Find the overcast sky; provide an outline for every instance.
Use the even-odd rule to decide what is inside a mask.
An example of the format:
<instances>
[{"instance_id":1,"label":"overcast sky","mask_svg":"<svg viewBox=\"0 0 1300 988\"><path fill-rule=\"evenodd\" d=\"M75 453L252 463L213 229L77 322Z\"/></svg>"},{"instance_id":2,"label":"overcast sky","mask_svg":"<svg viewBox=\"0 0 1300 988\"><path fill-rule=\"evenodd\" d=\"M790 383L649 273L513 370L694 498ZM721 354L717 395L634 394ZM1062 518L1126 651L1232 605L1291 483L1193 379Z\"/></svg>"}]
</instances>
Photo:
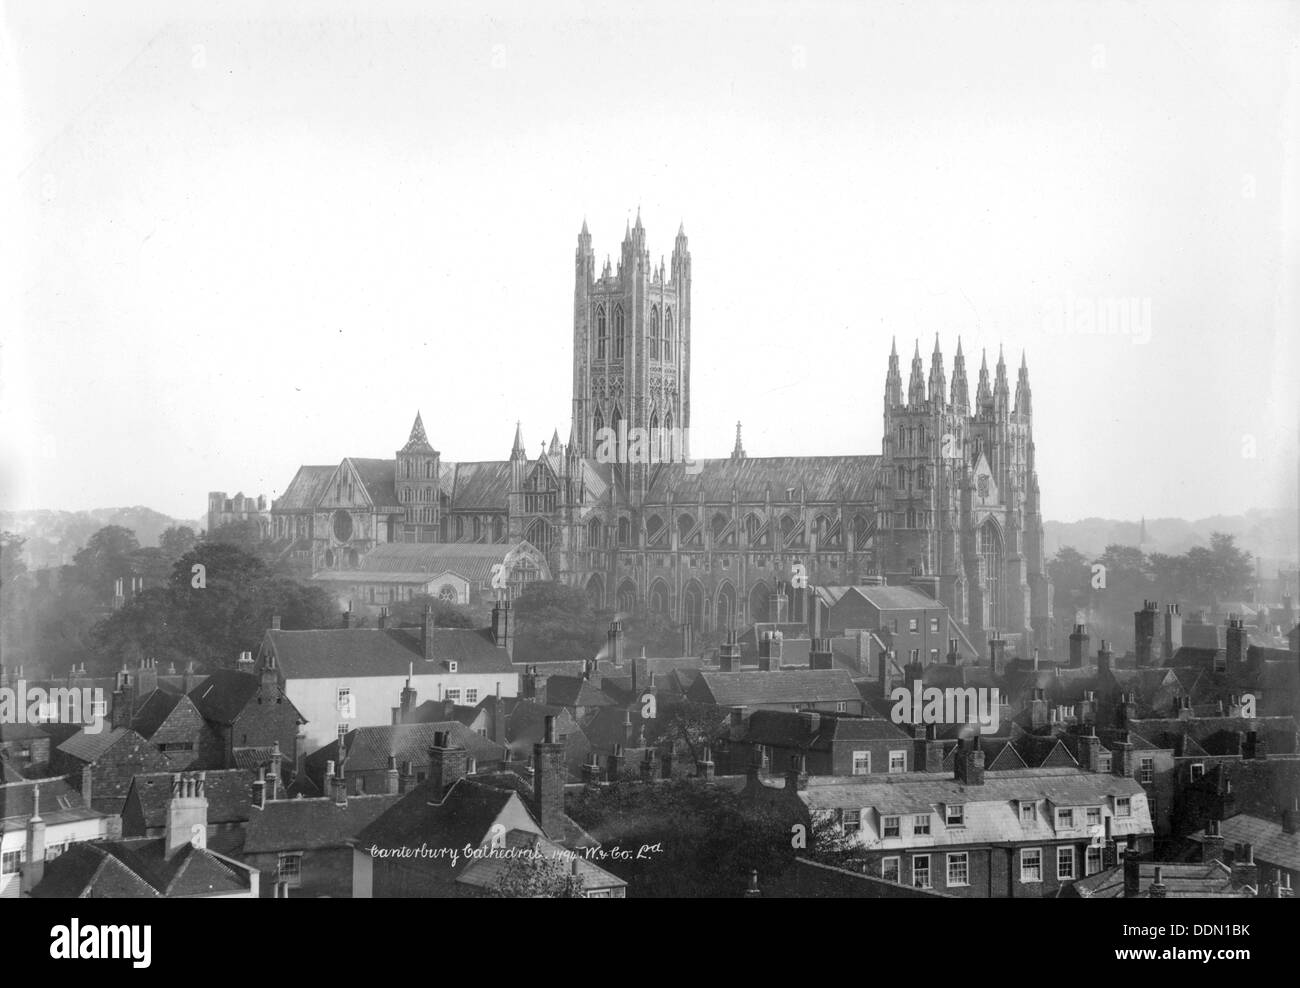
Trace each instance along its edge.
<instances>
[{"instance_id":1,"label":"overcast sky","mask_svg":"<svg viewBox=\"0 0 1300 988\"><path fill-rule=\"evenodd\" d=\"M918 337L927 363L938 331L949 366L960 333L974 384L981 349L1004 346L1011 371L1028 352L1043 507L1048 518L1199 516L1295 505L1297 465L1297 123L1300 5L1277 3L1164 3L530 4L365 5L359 18L332 4L211 4L203 17L184 4L71 6L45 2L6 5L0 64L1 230L0 506L77 509L142 503L183 518L201 516L209 489L279 495L300 463L335 463L345 456L393 456L418 408L444 460L505 458L519 418L531 455L555 428L568 438L574 249L585 216L600 264L639 207L656 262L683 221L693 254L693 452L726 456L740 418L749 455L879 453L884 376L892 336L907 360ZM1132 300L1126 333L1094 335L1084 320L1108 299Z\"/></svg>"}]
</instances>

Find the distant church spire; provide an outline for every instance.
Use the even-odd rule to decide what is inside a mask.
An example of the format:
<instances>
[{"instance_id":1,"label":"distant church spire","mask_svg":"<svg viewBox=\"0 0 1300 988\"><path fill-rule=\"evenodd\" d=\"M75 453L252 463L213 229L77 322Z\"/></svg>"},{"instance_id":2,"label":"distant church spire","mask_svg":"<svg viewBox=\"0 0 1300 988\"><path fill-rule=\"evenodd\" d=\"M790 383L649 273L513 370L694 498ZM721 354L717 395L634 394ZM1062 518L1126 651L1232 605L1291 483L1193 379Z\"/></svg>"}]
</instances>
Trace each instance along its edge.
<instances>
[{"instance_id":1,"label":"distant church spire","mask_svg":"<svg viewBox=\"0 0 1300 988\"><path fill-rule=\"evenodd\" d=\"M558 433L558 428L553 430L553 436L551 440L548 452L551 456L559 455L561 451L561 446Z\"/></svg>"},{"instance_id":2,"label":"distant church spire","mask_svg":"<svg viewBox=\"0 0 1300 988\"><path fill-rule=\"evenodd\" d=\"M427 444L428 440L424 425L422 419L421 413L417 409L417 414L413 423L408 442Z\"/></svg>"},{"instance_id":3,"label":"distant church spire","mask_svg":"<svg viewBox=\"0 0 1300 988\"><path fill-rule=\"evenodd\" d=\"M896 337L891 343L891 350L885 387L885 403L886 409L897 406L902 404L901 389L901 375L899 367L899 360L896 345Z\"/></svg>"},{"instance_id":4,"label":"distant church spire","mask_svg":"<svg viewBox=\"0 0 1300 988\"><path fill-rule=\"evenodd\" d=\"M736 435L735 444L731 456L732 460L742 460L746 458L746 454L742 442L742 426L740 421L736 422Z\"/></svg>"},{"instance_id":5,"label":"distant church spire","mask_svg":"<svg viewBox=\"0 0 1300 988\"><path fill-rule=\"evenodd\" d=\"M526 455L522 435L521 423L517 420L516 429L511 454L511 459L526 459Z\"/></svg>"}]
</instances>

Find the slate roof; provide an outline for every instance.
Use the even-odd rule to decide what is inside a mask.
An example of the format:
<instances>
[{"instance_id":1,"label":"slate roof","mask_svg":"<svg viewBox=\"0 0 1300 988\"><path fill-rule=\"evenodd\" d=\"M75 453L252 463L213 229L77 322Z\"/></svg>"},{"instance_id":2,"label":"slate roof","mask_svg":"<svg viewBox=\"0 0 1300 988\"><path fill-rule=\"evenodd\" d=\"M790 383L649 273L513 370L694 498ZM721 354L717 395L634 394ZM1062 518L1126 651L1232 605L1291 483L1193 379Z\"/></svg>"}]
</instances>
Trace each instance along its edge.
<instances>
[{"instance_id":1,"label":"slate roof","mask_svg":"<svg viewBox=\"0 0 1300 988\"><path fill-rule=\"evenodd\" d=\"M170 690L160 688L150 692L139 705L131 722L131 727L144 738L150 739L170 714L181 699L181 695Z\"/></svg>"},{"instance_id":2,"label":"slate roof","mask_svg":"<svg viewBox=\"0 0 1300 988\"><path fill-rule=\"evenodd\" d=\"M379 544L363 556L356 570L348 573L349 578L355 579L358 572L368 574L390 573L435 576L448 572L454 573L473 583L485 583L491 579L494 565L501 564L510 554L520 548L531 549L530 544L522 542L500 543L399 543Z\"/></svg>"},{"instance_id":3,"label":"slate roof","mask_svg":"<svg viewBox=\"0 0 1300 988\"><path fill-rule=\"evenodd\" d=\"M33 740L49 738L50 734L40 725L26 722L20 723L12 723L0 722L0 742L15 742L25 740Z\"/></svg>"},{"instance_id":4,"label":"slate roof","mask_svg":"<svg viewBox=\"0 0 1300 988\"><path fill-rule=\"evenodd\" d=\"M1295 872L1300 870L1300 833L1287 834L1280 823L1247 814L1237 814L1220 822L1220 833L1229 848L1238 843L1249 843L1253 845L1253 856L1256 861ZM1199 843L1204 839L1204 829L1190 835L1190 839Z\"/></svg>"},{"instance_id":5,"label":"slate roof","mask_svg":"<svg viewBox=\"0 0 1300 988\"><path fill-rule=\"evenodd\" d=\"M802 490L806 502L829 502L841 499L851 502L873 501L880 457L874 455L858 456L749 457L742 460L723 459L699 459L689 466L682 462L662 464L652 470L644 504L651 506L665 503L670 493L675 505L699 501L701 494L706 502L730 502L734 489L740 502L762 502L770 491L773 501L785 502L787 489L794 488L796 499Z\"/></svg>"},{"instance_id":6,"label":"slate roof","mask_svg":"<svg viewBox=\"0 0 1300 988\"><path fill-rule=\"evenodd\" d=\"M344 744L346 749L345 772L377 771L386 769L388 755L393 754L400 765L404 760L420 766L427 764L427 753L437 733L446 732L454 745L464 748L470 757L482 762L501 762L505 757L502 747L470 730L457 720L356 728L345 735ZM337 761L337 741L312 754L310 760L314 766L330 759Z\"/></svg>"},{"instance_id":7,"label":"slate roof","mask_svg":"<svg viewBox=\"0 0 1300 988\"><path fill-rule=\"evenodd\" d=\"M160 838L129 838L124 840L83 842L74 844L47 865L43 879L31 892L35 898L123 897L130 898L184 897L216 895L250 891L250 876L248 872L212 851L185 846L168 861L163 858L164 841Z\"/></svg>"},{"instance_id":8,"label":"slate roof","mask_svg":"<svg viewBox=\"0 0 1300 988\"><path fill-rule=\"evenodd\" d=\"M396 459L366 458L347 457L347 461L355 471L372 503L376 506L395 506L399 504L395 489Z\"/></svg>"},{"instance_id":9,"label":"slate roof","mask_svg":"<svg viewBox=\"0 0 1300 988\"><path fill-rule=\"evenodd\" d=\"M243 850L245 854L288 851L304 851L343 846L404 797L398 795L376 794L372 795L348 795L346 804L340 806L331 798L308 798L270 801L260 808L252 808L246 825Z\"/></svg>"},{"instance_id":10,"label":"slate roof","mask_svg":"<svg viewBox=\"0 0 1300 988\"><path fill-rule=\"evenodd\" d=\"M410 790L361 831L357 838L357 846L364 850L368 848L393 849L424 845L433 848L462 848L467 844L477 847L488 836L489 828L510 801L519 798L515 792L467 779L460 779L440 799L431 782L427 781ZM450 861L435 858L429 860L450 867Z\"/></svg>"},{"instance_id":11,"label":"slate roof","mask_svg":"<svg viewBox=\"0 0 1300 988\"><path fill-rule=\"evenodd\" d=\"M208 801L208 824L238 824L248 819L251 802L251 785L254 777L253 773L237 769L224 770L210 770L205 772L205 795ZM165 828L167 817L167 806L170 800L173 772L141 773L134 777L127 795L127 803L131 802L133 793L140 806L145 828Z\"/></svg>"},{"instance_id":12,"label":"slate roof","mask_svg":"<svg viewBox=\"0 0 1300 988\"><path fill-rule=\"evenodd\" d=\"M547 679L545 689L547 703L554 706L575 707L579 706L590 707L616 706L616 701L602 691L588 680L580 677L562 676L552 676Z\"/></svg>"},{"instance_id":13,"label":"slate roof","mask_svg":"<svg viewBox=\"0 0 1300 988\"><path fill-rule=\"evenodd\" d=\"M299 631L267 631L265 642L273 651L284 679L407 676L413 662L416 675L439 674L447 671L446 663L455 660L462 674L502 673L516 674L506 649L493 645L487 630L436 628L432 630L435 661L431 664L424 661L418 629L349 629Z\"/></svg>"},{"instance_id":14,"label":"slate roof","mask_svg":"<svg viewBox=\"0 0 1300 988\"><path fill-rule=\"evenodd\" d=\"M811 703L861 699L861 695L847 671L840 669L825 670L800 670L720 672L700 671L697 681L688 689L688 699L698 702L711 702L721 706L751 706L766 703Z\"/></svg>"},{"instance_id":15,"label":"slate roof","mask_svg":"<svg viewBox=\"0 0 1300 988\"><path fill-rule=\"evenodd\" d=\"M441 483L444 490L450 493L453 508L475 510L506 510L508 494L511 482L511 462L507 460L494 461L463 462L444 465Z\"/></svg>"},{"instance_id":16,"label":"slate roof","mask_svg":"<svg viewBox=\"0 0 1300 988\"><path fill-rule=\"evenodd\" d=\"M40 814L48 826L66 822L97 818L105 815L85 806L80 792L71 786L64 778L55 777L36 780L27 780L0 785L0 830L7 831L25 828L35 805L37 787L39 786Z\"/></svg>"},{"instance_id":17,"label":"slate roof","mask_svg":"<svg viewBox=\"0 0 1300 988\"><path fill-rule=\"evenodd\" d=\"M1230 870L1220 862L1197 863L1150 862L1139 862L1139 893L1135 898L1150 898L1149 888L1154 882L1156 866L1162 868L1162 882L1166 887L1166 898L1230 898L1244 895L1233 890ZM1120 864L1073 882L1072 891L1083 898L1124 898L1124 865Z\"/></svg>"},{"instance_id":18,"label":"slate roof","mask_svg":"<svg viewBox=\"0 0 1300 988\"><path fill-rule=\"evenodd\" d=\"M847 593L856 593L880 610L912 610L921 609L932 610L947 609L941 602L913 588L902 586L861 586L826 588L817 588L820 596L822 590L827 590L838 594L833 601L828 598L827 603L837 602ZM943 651L947 648L945 643Z\"/></svg>"},{"instance_id":19,"label":"slate roof","mask_svg":"<svg viewBox=\"0 0 1300 988\"><path fill-rule=\"evenodd\" d=\"M337 465L302 465L299 469L282 496L274 501L273 508L279 510L312 509L319 501L330 480L337 469Z\"/></svg>"},{"instance_id":20,"label":"slate roof","mask_svg":"<svg viewBox=\"0 0 1300 988\"><path fill-rule=\"evenodd\" d=\"M883 740L888 741L904 740L910 743L912 737L890 721L882 718L821 714L818 729L814 732L811 726L812 720L807 714L788 711L768 711L758 710L750 716L743 741L756 744L821 751L830 749L835 741Z\"/></svg>"},{"instance_id":21,"label":"slate roof","mask_svg":"<svg viewBox=\"0 0 1300 988\"><path fill-rule=\"evenodd\" d=\"M1013 841L1060 839L1049 815L1039 813L1032 824L1020 821L1017 803L1022 800L1048 800L1052 806L1075 807L1100 806L1108 816L1113 796L1132 797L1132 816L1112 818L1112 832L1117 836L1152 833L1152 824L1143 789L1134 779L1069 769L1024 769L985 773L984 785L965 785L949 777L914 772L885 775L808 777L807 788L797 794L812 811L871 808L881 814L937 813L929 843L947 845ZM947 828L939 809L957 804L964 805L964 827ZM1076 828L1065 833L1082 838L1089 837L1083 821L1076 813Z\"/></svg>"},{"instance_id":22,"label":"slate roof","mask_svg":"<svg viewBox=\"0 0 1300 988\"><path fill-rule=\"evenodd\" d=\"M191 700L204 718L220 724L231 724L256 695L261 685L260 676L225 668L212 673L205 682L193 689L189 695Z\"/></svg>"}]
</instances>

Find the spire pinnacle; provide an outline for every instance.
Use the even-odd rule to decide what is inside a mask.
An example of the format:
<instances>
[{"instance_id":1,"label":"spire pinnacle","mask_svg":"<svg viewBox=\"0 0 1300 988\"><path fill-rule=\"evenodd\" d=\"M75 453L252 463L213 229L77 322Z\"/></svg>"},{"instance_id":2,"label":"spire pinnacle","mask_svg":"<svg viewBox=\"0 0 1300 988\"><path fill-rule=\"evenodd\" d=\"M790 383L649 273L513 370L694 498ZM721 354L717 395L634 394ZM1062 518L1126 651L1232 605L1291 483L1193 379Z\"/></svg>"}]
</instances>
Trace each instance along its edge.
<instances>
[{"instance_id":1,"label":"spire pinnacle","mask_svg":"<svg viewBox=\"0 0 1300 988\"><path fill-rule=\"evenodd\" d=\"M558 428L553 430L553 435L550 443L549 452L552 455L558 455L560 452L560 442L558 432Z\"/></svg>"},{"instance_id":2,"label":"spire pinnacle","mask_svg":"<svg viewBox=\"0 0 1300 988\"><path fill-rule=\"evenodd\" d=\"M742 426L739 419L736 424L736 438L732 453L732 459L744 459L746 456L742 441Z\"/></svg>"},{"instance_id":3,"label":"spire pinnacle","mask_svg":"<svg viewBox=\"0 0 1300 988\"><path fill-rule=\"evenodd\" d=\"M523 458L526 456L523 443L521 423L517 421L515 434L511 454L512 458L518 457Z\"/></svg>"},{"instance_id":4,"label":"spire pinnacle","mask_svg":"<svg viewBox=\"0 0 1300 988\"><path fill-rule=\"evenodd\" d=\"M414 420L408 440L411 443L428 443L427 436L420 411L417 409L417 414Z\"/></svg>"},{"instance_id":5,"label":"spire pinnacle","mask_svg":"<svg viewBox=\"0 0 1300 988\"><path fill-rule=\"evenodd\" d=\"M897 357L896 336L891 338L891 357Z\"/></svg>"}]
</instances>

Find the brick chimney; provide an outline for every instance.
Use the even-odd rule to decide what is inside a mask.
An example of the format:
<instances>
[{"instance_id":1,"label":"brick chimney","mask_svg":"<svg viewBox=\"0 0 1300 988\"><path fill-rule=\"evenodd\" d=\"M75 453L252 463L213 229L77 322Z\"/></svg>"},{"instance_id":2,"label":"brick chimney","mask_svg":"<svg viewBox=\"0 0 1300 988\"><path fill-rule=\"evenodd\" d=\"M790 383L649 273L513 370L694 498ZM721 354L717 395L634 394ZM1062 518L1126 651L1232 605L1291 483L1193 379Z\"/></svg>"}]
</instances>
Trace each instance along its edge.
<instances>
[{"instance_id":1,"label":"brick chimney","mask_svg":"<svg viewBox=\"0 0 1300 988\"><path fill-rule=\"evenodd\" d=\"M760 671L780 670L782 661L783 633L777 630L766 630L760 633L758 665Z\"/></svg>"},{"instance_id":2,"label":"brick chimney","mask_svg":"<svg viewBox=\"0 0 1300 988\"><path fill-rule=\"evenodd\" d=\"M1085 623L1075 624L1069 639L1069 668L1082 668L1086 667L1090 640Z\"/></svg>"},{"instance_id":3,"label":"brick chimney","mask_svg":"<svg viewBox=\"0 0 1300 988\"><path fill-rule=\"evenodd\" d=\"M277 739L273 744L270 760L270 767L266 778L268 798L274 800L280 798L280 785L282 778L282 755Z\"/></svg>"},{"instance_id":4,"label":"brick chimney","mask_svg":"<svg viewBox=\"0 0 1300 988\"><path fill-rule=\"evenodd\" d=\"M992 670L995 675L1001 675L1005 669L1005 653L1006 641L999 636L989 640L990 658Z\"/></svg>"},{"instance_id":5,"label":"brick chimney","mask_svg":"<svg viewBox=\"0 0 1300 988\"><path fill-rule=\"evenodd\" d=\"M827 638L815 638L811 640L809 659L810 669L825 670L833 668L833 656L831 640Z\"/></svg>"},{"instance_id":6,"label":"brick chimney","mask_svg":"<svg viewBox=\"0 0 1300 988\"><path fill-rule=\"evenodd\" d=\"M439 731L434 734L434 743L428 749L428 780L435 796L440 800L454 784L466 776L468 755L465 749L454 746L448 732Z\"/></svg>"},{"instance_id":7,"label":"brick chimney","mask_svg":"<svg viewBox=\"0 0 1300 988\"><path fill-rule=\"evenodd\" d=\"M735 630L728 630L719 651L719 661L720 671L727 672L737 671L740 665L740 648Z\"/></svg>"},{"instance_id":8,"label":"brick chimney","mask_svg":"<svg viewBox=\"0 0 1300 988\"><path fill-rule=\"evenodd\" d=\"M1157 864L1154 869L1154 875L1153 882L1149 889L1149 898L1167 898L1167 887L1163 882L1163 867Z\"/></svg>"},{"instance_id":9,"label":"brick chimney","mask_svg":"<svg viewBox=\"0 0 1300 988\"><path fill-rule=\"evenodd\" d=\"M534 803L539 817L538 822L544 832L550 834L558 832L564 811L564 786L567 774L565 759L565 744L556 741L555 715L545 715L543 739L533 746L533 775Z\"/></svg>"},{"instance_id":10,"label":"brick chimney","mask_svg":"<svg viewBox=\"0 0 1300 988\"><path fill-rule=\"evenodd\" d=\"M514 631L510 613L510 601L502 594L497 597L492 609L491 632L493 642L496 646L504 648L509 656L513 657Z\"/></svg>"},{"instance_id":11,"label":"brick chimney","mask_svg":"<svg viewBox=\"0 0 1300 988\"><path fill-rule=\"evenodd\" d=\"M613 782L617 781L621 774L623 758L623 749L621 745L615 744L611 752L606 758L606 777L608 781Z\"/></svg>"},{"instance_id":12,"label":"brick chimney","mask_svg":"<svg viewBox=\"0 0 1300 988\"><path fill-rule=\"evenodd\" d=\"M1142 608L1134 613L1134 636L1137 667L1148 667L1154 665L1154 647L1156 639L1156 626L1159 614L1159 606L1157 602L1144 600Z\"/></svg>"},{"instance_id":13,"label":"brick chimney","mask_svg":"<svg viewBox=\"0 0 1300 988\"><path fill-rule=\"evenodd\" d=\"M1112 674L1113 651L1108 640L1102 639L1100 645L1097 657L1097 667L1099 676L1108 677Z\"/></svg>"},{"instance_id":14,"label":"brick chimney","mask_svg":"<svg viewBox=\"0 0 1300 988\"><path fill-rule=\"evenodd\" d=\"M1226 655L1227 669L1230 674L1239 674L1245 667L1249 640L1243 619L1235 615L1229 615L1226 633Z\"/></svg>"},{"instance_id":15,"label":"brick chimney","mask_svg":"<svg viewBox=\"0 0 1300 988\"><path fill-rule=\"evenodd\" d=\"M606 652L608 660L614 664L621 666L625 660L626 638L624 623L620 620L614 620L609 623L606 633ZM682 654L690 654L688 651Z\"/></svg>"},{"instance_id":16,"label":"brick chimney","mask_svg":"<svg viewBox=\"0 0 1300 988\"><path fill-rule=\"evenodd\" d=\"M1189 720L1194 718L1195 714L1192 705L1190 695L1183 695L1178 697L1177 718L1181 720Z\"/></svg>"},{"instance_id":17,"label":"brick chimney","mask_svg":"<svg viewBox=\"0 0 1300 988\"><path fill-rule=\"evenodd\" d=\"M158 674L155 658L142 658L137 672L136 687L136 697L144 698L158 688Z\"/></svg>"},{"instance_id":18,"label":"brick chimney","mask_svg":"<svg viewBox=\"0 0 1300 988\"><path fill-rule=\"evenodd\" d=\"M956 781L965 785L977 786L984 784L985 758L980 746L979 735L960 741L955 757L955 769L954 776Z\"/></svg>"},{"instance_id":19,"label":"brick chimney","mask_svg":"<svg viewBox=\"0 0 1300 988\"><path fill-rule=\"evenodd\" d=\"M1112 774L1122 777L1132 778L1134 774L1134 747L1129 738L1129 733L1125 730L1118 733L1117 740L1111 744L1112 758Z\"/></svg>"},{"instance_id":20,"label":"brick chimney","mask_svg":"<svg viewBox=\"0 0 1300 988\"><path fill-rule=\"evenodd\" d=\"M923 740L918 740L914 745L921 757L916 760L921 771L929 773L943 773L944 745L937 735L937 726L933 724L918 725L923 728L924 734Z\"/></svg>"},{"instance_id":21,"label":"brick chimney","mask_svg":"<svg viewBox=\"0 0 1300 988\"><path fill-rule=\"evenodd\" d=\"M434 633L435 621L433 608L431 604L426 604L424 613L422 617L421 634L421 652L425 662L432 662L434 658Z\"/></svg>"},{"instance_id":22,"label":"brick chimney","mask_svg":"<svg viewBox=\"0 0 1300 988\"><path fill-rule=\"evenodd\" d=\"M1128 898L1137 897L1140 893L1141 863L1137 852L1136 839L1135 835L1129 835L1123 860L1124 878L1124 896Z\"/></svg>"},{"instance_id":23,"label":"brick chimney","mask_svg":"<svg viewBox=\"0 0 1300 988\"><path fill-rule=\"evenodd\" d=\"M1034 687L1032 691L1032 696L1029 706L1029 710L1032 728L1040 728L1048 725L1048 706L1045 696L1045 692L1042 688Z\"/></svg>"},{"instance_id":24,"label":"brick chimney","mask_svg":"<svg viewBox=\"0 0 1300 988\"><path fill-rule=\"evenodd\" d=\"M396 757L393 753L387 756L385 777L386 791L390 795L399 793L400 788L400 775L398 770Z\"/></svg>"},{"instance_id":25,"label":"brick chimney","mask_svg":"<svg viewBox=\"0 0 1300 988\"><path fill-rule=\"evenodd\" d=\"M110 718L110 728L115 729L129 727L132 718L136 695L134 682L132 674L124 665L123 669L117 673Z\"/></svg>"},{"instance_id":26,"label":"brick chimney","mask_svg":"<svg viewBox=\"0 0 1300 988\"><path fill-rule=\"evenodd\" d=\"M264 808L266 800L265 795L266 787L265 772L265 768L259 768L258 773L258 778L253 781L251 785L251 803L254 808Z\"/></svg>"},{"instance_id":27,"label":"brick chimney","mask_svg":"<svg viewBox=\"0 0 1300 988\"><path fill-rule=\"evenodd\" d=\"M1201 862L1224 861L1224 846L1225 842L1220 831L1220 822L1216 819L1210 819L1206 825L1201 848Z\"/></svg>"},{"instance_id":28,"label":"brick chimney","mask_svg":"<svg viewBox=\"0 0 1300 988\"><path fill-rule=\"evenodd\" d=\"M1109 815L1104 820L1104 836L1102 848L1102 866L1103 870L1115 867L1118 862L1118 849L1112 833L1112 819Z\"/></svg>"},{"instance_id":29,"label":"brick chimney","mask_svg":"<svg viewBox=\"0 0 1300 988\"><path fill-rule=\"evenodd\" d=\"M1181 611L1178 603L1166 604L1162 642L1162 659L1166 664L1170 662L1175 654L1182 646L1183 640Z\"/></svg>"},{"instance_id":30,"label":"brick chimney","mask_svg":"<svg viewBox=\"0 0 1300 988\"><path fill-rule=\"evenodd\" d=\"M164 856L167 861L186 846L206 847L208 803L205 792L205 772L192 773L178 773L173 775L171 797L168 803L164 842Z\"/></svg>"},{"instance_id":31,"label":"brick chimney","mask_svg":"<svg viewBox=\"0 0 1300 988\"><path fill-rule=\"evenodd\" d=\"M949 638L946 658L948 666L955 666L959 664L959 640L956 638Z\"/></svg>"},{"instance_id":32,"label":"brick chimney","mask_svg":"<svg viewBox=\"0 0 1300 988\"><path fill-rule=\"evenodd\" d=\"M1259 869L1254 859L1253 844L1248 842L1235 844L1232 866L1232 881L1234 886L1249 885L1258 889L1259 883Z\"/></svg>"},{"instance_id":33,"label":"brick chimney","mask_svg":"<svg viewBox=\"0 0 1300 988\"><path fill-rule=\"evenodd\" d=\"M1081 727L1078 739L1079 761L1080 766L1084 771L1096 773L1100 767L1101 741L1097 736L1093 725L1084 723Z\"/></svg>"}]
</instances>

